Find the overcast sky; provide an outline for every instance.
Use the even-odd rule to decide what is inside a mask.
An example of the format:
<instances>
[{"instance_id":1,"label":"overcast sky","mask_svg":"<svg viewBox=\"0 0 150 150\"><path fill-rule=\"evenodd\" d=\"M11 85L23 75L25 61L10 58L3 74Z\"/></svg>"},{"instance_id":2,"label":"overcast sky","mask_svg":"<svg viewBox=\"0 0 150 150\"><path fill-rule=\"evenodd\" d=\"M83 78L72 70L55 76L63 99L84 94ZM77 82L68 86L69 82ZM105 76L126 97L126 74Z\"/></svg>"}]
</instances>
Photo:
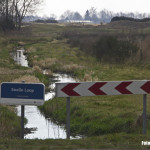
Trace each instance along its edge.
<instances>
[{"instance_id":1,"label":"overcast sky","mask_svg":"<svg viewBox=\"0 0 150 150\"><path fill-rule=\"evenodd\" d=\"M135 12L146 13L150 13L150 0L44 0L44 2L38 14L39 15L44 16L42 15L50 16L50 14L54 14L58 17L66 11L66 10L77 11L82 15L86 13L84 12L92 7L98 8L97 9L97 11L99 11L103 9L106 9L115 12Z\"/></svg>"}]
</instances>

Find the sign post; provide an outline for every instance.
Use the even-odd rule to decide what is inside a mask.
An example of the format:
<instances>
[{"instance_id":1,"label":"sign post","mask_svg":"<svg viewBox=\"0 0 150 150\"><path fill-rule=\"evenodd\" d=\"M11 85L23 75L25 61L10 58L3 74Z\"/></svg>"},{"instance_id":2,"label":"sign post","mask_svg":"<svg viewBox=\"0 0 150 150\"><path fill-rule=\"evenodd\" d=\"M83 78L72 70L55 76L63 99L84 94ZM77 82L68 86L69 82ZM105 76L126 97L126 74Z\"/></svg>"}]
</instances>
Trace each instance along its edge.
<instances>
[{"instance_id":1,"label":"sign post","mask_svg":"<svg viewBox=\"0 0 150 150\"><path fill-rule=\"evenodd\" d=\"M21 105L21 138L24 139L24 118L25 106L23 105Z\"/></svg>"},{"instance_id":2,"label":"sign post","mask_svg":"<svg viewBox=\"0 0 150 150\"><path fill-rule=\"evenodd\" d=\"M94 82L80 82L62 83L56 83L56 97L67 97L67 120L67 138L69 138L70 134L70 116L68 112L70 112L70 97L89 96L111 95L124 95L139 94L143 94L143 134L146 134L146 94L149 94L150 92L150 80L134 80L132 81L112 81Z\"/></svg>"},{"instance_id":3,"label":"sign post","mask_svg":"<svg viewBox=\"0 0 150 150\"><path fill-rule=\"evenodd\" d=\"M21 139L24 139L24 122L25 110L25 106L23 105L21 105ZM22 81L22 83L25 83L25 81Z\"/></svg>"},{"instance_id":4,"label":"sign post","mask_svg":"<svg viewBox=\"0 0 150 150\"><path fill-rule=\"evenodd\" d=\"M70 139L70 97L67 97L66 102L66 113L67 111L66 123L67 135L67 139Z\"/></svg>"},{"instance_id":5,"label":"sign post","mask_svg":"<svg viewBox=\"0 0 150 150\"><path fill-rule=\"evenodd\" d=\"M147 124L146 117L146 107L147 99L147 95L145 93L143 96L143 134L146 135L146 128Z\"/></svg>"}]
</instances>

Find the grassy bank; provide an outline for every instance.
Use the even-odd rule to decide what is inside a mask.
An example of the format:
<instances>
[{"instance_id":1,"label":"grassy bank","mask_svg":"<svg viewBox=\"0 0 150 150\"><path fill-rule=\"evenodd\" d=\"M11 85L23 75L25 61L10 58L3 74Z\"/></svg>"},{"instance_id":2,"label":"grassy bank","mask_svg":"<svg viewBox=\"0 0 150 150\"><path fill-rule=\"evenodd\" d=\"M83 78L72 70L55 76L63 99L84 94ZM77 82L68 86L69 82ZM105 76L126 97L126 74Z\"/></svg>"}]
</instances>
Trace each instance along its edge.
<instances>
[{"instance_id":1,"label":"grassy bank","mask_svg":"<svg viewBox=\"0 0 150 150\"><path fill-rule=\"evenodd\" d=\"M12 81L22 75L28 71L24 68L20 68L19 66L15 65L13 61L10 57L10 54L9 54L15 44L9 43L9 41L5 36L1 36L0 41L0 83L3 82L8 82ZM12 138L19 137L20 135L20 118L16 116L15 109L14 107L9 107L0 105L0 137L3 138Z\"/></svg>"},{"instance_id":2,"label":"grassy bank","mask_svg":"<svg viewBox=\"0 0 150 150\"><path fill-rule=\"evenodd\" d=\"M145 141L150 138L147 135L147 137L139 135L138 136L130 135L123 133L119 134L114 134L102 136L87 138L79 140L24 140L16 139L12 140L6 139L0 139L0 149L7 150L28 150L26 149L35 150L43 150L66 149L64 150L69 149L125 149L123 150L132 149L147 149L150 147L148 146L143 146L141 145L141 141Z\"/></svg>"},{"instance_id":3,"label":"grassy bank","mask_svg":"<svg viewBox=\"0 0 150 150\"><path fill-rule=\"evenodd\" d=\"M10 34L4 34L0 33L1 37L0 38L0 83L5 82L23 82L21 81L30 82L40 82L41 79L45 84L48 80L47 77L43 75L43 74L32 69L33 68L22 67L16 64L10 54L11 52L16 50L18 46L24 46L20 44L20 40L22 37L23 36L19 34L21 33L15 33L15 36L14 36ZM17 109L13 106L8 106L0 105L0 137L3 138L15 138L20 136L20 117L17 117L16 110Z\"/></svg>"},{"instance_id":4,"label":"grassy bank","mask_svg":"<svg viewBox=\"0 0 150 150\"><path fill-rule=\"evenodd\" d=\"M75 135L96 136L104 135L107 134L120 133L124 132L128 134L142 134L142 96L109 96L102 97L104 96L100 97L89 97L71 98L71 135ZM46 115L47 117L51 117L58 122L64 124L66 124L66 100L62 98L58 98L60 99L54 99L47 102L40 108ZM150 129L149 131L150 123L148 119L147 130L147 134L149 135L150 133ZM148 108L150 104L148 102ZM147 113L150 113L149 109Z\"/></svg>"},{"instance_id":5,"label":"grassy bank","mask_svg":"<svg viewBox=\"0 0 150 150\"><path fill-rule=\"evenodd\" d=\"M0 105L0 137L3 138L15 138L20 136L20 118L16 116L15 112L14 114L14 109L16 109L12 107L8 107Z\"/></svg>"}]
</instances>

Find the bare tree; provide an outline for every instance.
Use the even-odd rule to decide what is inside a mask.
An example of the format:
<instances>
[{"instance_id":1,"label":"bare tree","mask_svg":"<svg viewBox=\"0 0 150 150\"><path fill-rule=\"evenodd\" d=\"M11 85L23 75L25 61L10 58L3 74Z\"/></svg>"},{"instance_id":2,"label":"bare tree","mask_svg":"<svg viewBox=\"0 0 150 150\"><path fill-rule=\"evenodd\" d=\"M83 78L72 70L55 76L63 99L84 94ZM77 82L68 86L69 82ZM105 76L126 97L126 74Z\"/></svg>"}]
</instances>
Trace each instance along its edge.
<instances>
[{"instance_id":1,"label":"bare tree","mask_svg":"<svg viewBox=\"0 0 150 150\"><path fill-rule=\"evenodd\" d=\"M43 0L0 0L0 21L3 22L5 23L3 24L9 24L10 21L12 25L12 21L14 22L16 29L20 30L21 28L23 18L28 14L33 13L36 9L37 6L42 3Z\"/></svg>"},{"instance_id":2,"label":"bare tree","mask_svg":"<svg viewBox=\"0 0 150 150\"><path fill-rule=\"evenodd\" d=\"M66 11L62 14L60 18L63 20L72 20L73 19L73 15L74 13L69 10Z\"/></svg>"},{"instance_id":3,"label":"bare tree","mask_svg":"<svg viewBox=\"0 0 150 150\"><path fill-rule=\"evenodd\" d=\"M25 17L27 13L33 13L31 12L35 11L36 6L40 4L41 4L42 0L13 0L14 2L15 7L16 17L15 21L17 29L20 30L21 28L23 18Z\"/></svg>"}]
</instances>

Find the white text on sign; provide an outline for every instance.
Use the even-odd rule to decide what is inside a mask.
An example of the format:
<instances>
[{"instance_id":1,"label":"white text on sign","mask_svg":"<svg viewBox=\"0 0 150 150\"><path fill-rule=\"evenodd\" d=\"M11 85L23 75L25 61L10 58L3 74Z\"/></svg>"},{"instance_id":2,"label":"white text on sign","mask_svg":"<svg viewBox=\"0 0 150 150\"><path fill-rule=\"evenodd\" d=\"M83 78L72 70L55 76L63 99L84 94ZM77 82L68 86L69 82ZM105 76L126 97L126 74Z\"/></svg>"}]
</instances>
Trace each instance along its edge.
<instances>
[{"instance_id":1,"label":"white text on sign","mask_svg":"<svg viewBox=\"0 0 150 150\"><path fill-rule=\"evenodd\" d=\"M23 92L34 93L34 89L30 89L24 88L25 89L19 88L11 88L11 92Z\"/></svg>"}]
</instances>

